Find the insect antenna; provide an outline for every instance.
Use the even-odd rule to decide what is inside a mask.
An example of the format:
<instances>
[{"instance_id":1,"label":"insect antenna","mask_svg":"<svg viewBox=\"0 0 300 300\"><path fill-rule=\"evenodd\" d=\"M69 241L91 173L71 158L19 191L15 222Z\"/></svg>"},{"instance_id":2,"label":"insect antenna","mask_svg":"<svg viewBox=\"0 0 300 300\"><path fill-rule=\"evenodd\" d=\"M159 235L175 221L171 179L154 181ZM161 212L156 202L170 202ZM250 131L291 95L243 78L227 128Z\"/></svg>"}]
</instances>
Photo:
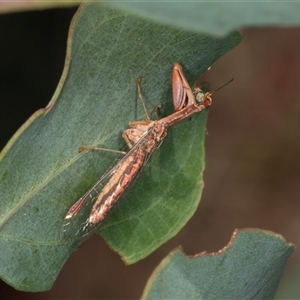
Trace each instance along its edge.
<instances>
[{"instance_id":1,"label":"insect antenna","mask_svg":"<svg viewBox=\"0 0 300 300\"><path fill-rule=\"evenodd\" d=\"M230 83L235 79L233 78L231 79L227 82L215 90L210 93L214 93L218 91L229 84Z\"/></svg>"}]
</instances>

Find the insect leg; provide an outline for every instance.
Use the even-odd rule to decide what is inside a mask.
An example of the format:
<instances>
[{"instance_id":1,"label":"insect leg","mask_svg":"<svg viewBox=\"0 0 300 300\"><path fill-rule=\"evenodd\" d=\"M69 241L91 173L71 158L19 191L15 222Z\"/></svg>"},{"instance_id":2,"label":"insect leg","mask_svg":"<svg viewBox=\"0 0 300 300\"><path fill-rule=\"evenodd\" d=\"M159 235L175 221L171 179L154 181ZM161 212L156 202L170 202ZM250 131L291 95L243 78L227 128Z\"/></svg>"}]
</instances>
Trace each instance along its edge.
<instances>
[{"instance_id":1,"label":"insect leg","mask_svg":"<svg viewBox=\"0 0 300 300\"><path fill-rule=\"evenodd\" d=\"M95 146L83 146L79 148L78 151L80 153L87 150L89 151L90 150L97 150L111 152L115 153L124 154L124 155L128 152L116 150L113 149L103 148Z\"/></svg>"}]
</instances>

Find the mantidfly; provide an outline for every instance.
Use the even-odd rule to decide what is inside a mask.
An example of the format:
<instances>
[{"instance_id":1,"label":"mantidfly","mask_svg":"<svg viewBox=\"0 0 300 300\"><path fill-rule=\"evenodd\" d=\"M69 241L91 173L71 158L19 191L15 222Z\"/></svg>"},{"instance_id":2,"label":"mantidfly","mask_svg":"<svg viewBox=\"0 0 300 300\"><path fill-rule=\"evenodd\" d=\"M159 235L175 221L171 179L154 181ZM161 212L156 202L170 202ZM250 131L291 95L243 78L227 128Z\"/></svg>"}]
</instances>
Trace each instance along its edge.
<instances>
[{"instance_id":1,"label":"mantidfly","mask_svg":"<svg viewBox=\"0 0 300 300\"><path fill-rule=\"evenodd\" d=\"M159 147L166 136L168 127L173 125L188 117L209 107L212 103L212 92L204 92L198 87L192 90L183 73L181 66L176 62L173 67L172 80L172 84L173 102L176 112L159 120L151 120L147 111L141 92L140 83L140 79L137 80L138 95L142 103L146 119L141 121L131 121L129 124L129 129L124 130L122 135L130 149L120 161L111 169L106 172L95 185L88 190L69 210L65 216L63 226L63 232L76 238L74 235L83 240L93 234L98 227L102 224L118 201L121 196L139 174L144 166L155 151ZM102 148L90 147L81 147L79 151L88 150L106 150ZM72 228L77 227L74 231L68 228Z\"/></svg>"}]
</instances>

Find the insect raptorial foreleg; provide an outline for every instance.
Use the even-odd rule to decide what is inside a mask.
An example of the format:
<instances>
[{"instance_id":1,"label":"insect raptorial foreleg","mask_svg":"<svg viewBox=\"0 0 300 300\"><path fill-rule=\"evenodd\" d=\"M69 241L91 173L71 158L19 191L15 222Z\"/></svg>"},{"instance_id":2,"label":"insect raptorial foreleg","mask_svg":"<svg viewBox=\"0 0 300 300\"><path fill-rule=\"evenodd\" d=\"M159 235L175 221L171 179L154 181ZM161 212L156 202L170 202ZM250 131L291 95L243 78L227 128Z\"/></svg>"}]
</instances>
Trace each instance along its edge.
<instances>
[{"instance_id":1,"label":"insect raptorial foreleg","mask_svg":"<svg viewBox=\"0 0 300 300\"><path fill-rule=\"evenodd\" d=\"M195 101L194 95L191 88L186 79L181 67L178 63L175 63L173 68L172 79L173 104L176 111L179 111L185 107L186 106L191 105L196 102Z\"/></svg>"}]
</instances>

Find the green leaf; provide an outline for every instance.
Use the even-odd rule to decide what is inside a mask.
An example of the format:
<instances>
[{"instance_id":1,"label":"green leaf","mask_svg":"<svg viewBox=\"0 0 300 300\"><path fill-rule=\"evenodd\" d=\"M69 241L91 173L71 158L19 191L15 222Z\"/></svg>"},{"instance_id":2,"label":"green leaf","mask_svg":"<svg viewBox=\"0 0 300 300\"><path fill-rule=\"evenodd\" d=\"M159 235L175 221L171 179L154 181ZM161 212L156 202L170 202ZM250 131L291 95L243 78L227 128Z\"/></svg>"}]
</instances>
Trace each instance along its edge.
<instances>
[{"instance_id":1,"label":"green leaf","mask_svg":"<svg viewBox=\"0 0 300 300\"><path fill-rule=\"evenodd\" d=\"M238 231L236 229L231 240L227 246L215 253L201 253L193 257L188 257L183 254L181 250L177 250L167 256L156 269L149 280L143 294L142 299L273 299L288 258L294 250L294 245L286 243L282 236L274 234L270 232L252 229Z\"/></svg>"},{"instance_id":2,"label":"green leaf","mask_svg":"<svg viewBox=\"0 0 300 300\"><path fill-rule=\"evenodd\" d=\"M61 234L63 219L71 205L87 191L115 161L117 154L105 152L91 152L78 153L78 147L85 145L96 145L113 149L121 149L126 146L121 136L129 121L144 118L143 110L136 96L135 80L139 76L143 77L142 90L147 106L151 110L158 102L164 105L160 113L164 116L173 113L171 91L171 72L173 63L177 61L182 64L188 80L192 83L219 57L238 44L241 38L239 32L222 39L216 39L149 22L100 4L89 4L81 7L71 25L65 67L61 80L48 107L37 112L22 126L3 150L0 156L0 273L3 280L20 290L31 291L42 291L50 288L67 258L76 248L74 241L64 239ZM135 185L127 194L126 199L116 210L99 231L111 247L120 254L127 263L132 263L148 255L180 230L196 210L202 189L202 174L204 167L204 144L206 111L171 128L165 141L147 165Z\"/></svg>"},{"instance_id":3,"label":"green leaf","mask_svg":"<svg viewBox=\"0 0 300 300\"><path fill-rule=\"evenodd\" d=\"M300 3L295 1L263 1L259 2L255 1L229 1L225 0L221 1L181 1L177 2L151 1L139 0L141 1L111 1L110 4L117 8L120 8L143 17L162 23L197 32L203 32L216 35L224 35L237 29L245 27L262 26L296 26L300 24Z\"/></svg>"}]
</instances>

